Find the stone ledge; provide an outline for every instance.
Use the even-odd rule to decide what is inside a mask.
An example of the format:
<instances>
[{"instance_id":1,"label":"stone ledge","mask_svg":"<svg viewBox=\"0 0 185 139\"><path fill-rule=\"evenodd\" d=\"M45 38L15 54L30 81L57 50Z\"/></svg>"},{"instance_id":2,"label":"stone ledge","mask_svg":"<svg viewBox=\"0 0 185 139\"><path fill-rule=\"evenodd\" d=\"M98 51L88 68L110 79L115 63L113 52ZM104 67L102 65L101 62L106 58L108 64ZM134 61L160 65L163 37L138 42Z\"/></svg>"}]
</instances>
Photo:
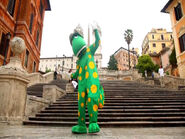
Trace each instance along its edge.
<instances>
[{"instance_id":1,"label":"stone ledge","mask_svg":"<svg viewBox=\"0 0 185 139\"><path fill-rule=\"evenodd\" d=\"M44 108L50 104L50 101L46 100L46 99L34 96L28 95L27 96L26 106L25 113L25 119L27 119L29 115L30 116L35 116L36 113L40 111Z\"/></svg>"},{"instance_id":2,"label":"stone ledge","mask_svg":"<svg viewBox=\"0 0 185 139\"><path fill-rule=\"evenodd\" d=\"M54 102L59 98L66 94L66 91L60 88L55 85L44 85L43 88L43 98L50 101L50 102Z\"/></svg>"}]
</instances>

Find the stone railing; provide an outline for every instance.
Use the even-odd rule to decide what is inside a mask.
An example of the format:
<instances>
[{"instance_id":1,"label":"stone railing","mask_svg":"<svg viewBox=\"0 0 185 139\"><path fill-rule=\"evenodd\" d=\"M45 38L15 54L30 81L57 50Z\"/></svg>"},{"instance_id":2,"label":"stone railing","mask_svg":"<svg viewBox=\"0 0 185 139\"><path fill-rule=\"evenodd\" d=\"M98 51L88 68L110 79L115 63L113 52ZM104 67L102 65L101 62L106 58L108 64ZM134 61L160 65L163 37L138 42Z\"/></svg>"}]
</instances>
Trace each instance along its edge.
<instances>
[{"instance_id":1,"label":"stone railing","mask_svg":"<svg viewBox=\"0 0 185 139\"><path fill-rule=\"evenodd\" d=\"M162 86L166 88L173 89L178 89L179 86L185 86L185 79L173 76L165 75L163 78L159 78L160 81Z\"/></svg>"},{"instance_id":2,"label":"stone railing","mask_svg":"<svg viewBox=\"0 0 185 139\"><path fill-rule=\"evenodd\" d=\"M55 85L44 85L43 88L43 96L42 98L34 96L28 95L27 96L26 107L25 111L25 115L24 119L26 119L30 116L34 116L37 113L43 109L51 103L55 102L58 99L66 94L66 91L60 88Z\"/></svg>"},{"instance_id":3,"label":"stone railing","mask_svg":"<svg viewBox=\"0 0 185 139\"><path fill-rule=\"evenodd\" d=\"M39 111L43 109L50 104L50 101L43 98L38 97L30 95L27 95L26 106L25 111L25 115L24 119L26 119L30 116L35 116L35 114Z\"/></svg>"},{"instance_id":4,"label":"stone railing","mask_svg":"<svg viewBox=\"0 0 185 139\"><path fill-rule=\"evenodd\" d=\"M103 69L105 70L99 70L98 73L101 81L102 80L129 80L127 81L132 80L137 80L137 79L142 77L142 74L138 73L138 70L134 69L135 70L125 71L119 71L109 70Z\"/></svg>"},{"instance_id":5,"label":"stone railing","mask_svg":"<svg viewBox=\"0 0 185 139\"><path fill-rule=\"evenodd\" d=\"M35 84L40 83L47 83L53 80L54 78L54 73L52 72L47 73L43 75L37 72L36 73L32 73L28 74L28 78L30 81L28 85L28 87Z\"/></svg>"}]
</instances>

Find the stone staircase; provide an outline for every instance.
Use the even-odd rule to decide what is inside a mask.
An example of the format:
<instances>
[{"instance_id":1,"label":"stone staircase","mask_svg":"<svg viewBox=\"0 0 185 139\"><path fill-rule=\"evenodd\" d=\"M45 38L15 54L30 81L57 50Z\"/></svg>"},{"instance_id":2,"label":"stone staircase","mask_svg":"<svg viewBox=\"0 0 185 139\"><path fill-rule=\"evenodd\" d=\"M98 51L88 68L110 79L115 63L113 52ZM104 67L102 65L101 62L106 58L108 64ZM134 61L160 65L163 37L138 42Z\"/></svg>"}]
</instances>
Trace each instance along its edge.
<instances>
[{"instance_id":1,"label":"stone staircase","mask_svg":"<svg viewBox=\"0 0 185 139\"><path fill-rule=\"evenodd\" d=\"M57 85L58 87L63 89L66 90L66 86L67 82L66 80L53 80L52 82L48 83L41 83L33 85L27 88L27 94L30 95L37 96L38 97L42 97L43 90L43 86L46 85Z\"/></svg>"},{"instance_id":2,"label":"stone staircase","mask_svg":"<svg viewBox=\"0 0 185 139\"><path fill-rule=\"evenodd\" d=\"M152 86L145 85L130 81L102 81L102 85L104 86L105 94L105 105L103 109L99 109L98 122L100 126L113 126L115 127L124 126L122 127L139 126L143 127L148 126L185 126L185 91L180 91L168 90ZM61 126L72 126L77 124L77 113L78 109L77 98L77 92L69 93L64 97L61 98L38 113L37 113L35 117L29 117L29 120L23 122L24 125L38 125ZM86 120L88 125L88 113Z\"/></svg>"}]
</instances>

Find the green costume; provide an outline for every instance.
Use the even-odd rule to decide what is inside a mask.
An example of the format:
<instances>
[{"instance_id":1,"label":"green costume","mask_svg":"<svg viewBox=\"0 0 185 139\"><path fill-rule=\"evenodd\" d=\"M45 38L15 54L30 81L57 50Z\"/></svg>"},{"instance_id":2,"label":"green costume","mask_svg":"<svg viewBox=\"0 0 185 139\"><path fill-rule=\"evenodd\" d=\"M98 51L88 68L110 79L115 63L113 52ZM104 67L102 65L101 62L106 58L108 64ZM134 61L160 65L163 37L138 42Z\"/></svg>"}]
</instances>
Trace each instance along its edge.
<instances>
[{"instance_id":1,"label":"green costume","mask_svg":"<svg viewBox=\"0 0 185 139\"><path fill-rule=\"evenodd\" d=\"M82 35L79 33L77 31L70 36L70 40L74 54L79 58L77 62L77 71L70 76L74 79L78 79L78 125L72 127L72 132L75 133L87 133L87 130L85 122L85 115L86 111L85 110L86 105L87 105L89 117L89 133L93 133L101 131L100 130L98 123L97 125L98 108L102 108L104 104L104 92L103 88L100 84L100 83L96 66L94 59L94 54L100 43L100 41L99 34L97 29L94 30L95 34L95 43L87 47Z\"/></svg>"}]
</instances>

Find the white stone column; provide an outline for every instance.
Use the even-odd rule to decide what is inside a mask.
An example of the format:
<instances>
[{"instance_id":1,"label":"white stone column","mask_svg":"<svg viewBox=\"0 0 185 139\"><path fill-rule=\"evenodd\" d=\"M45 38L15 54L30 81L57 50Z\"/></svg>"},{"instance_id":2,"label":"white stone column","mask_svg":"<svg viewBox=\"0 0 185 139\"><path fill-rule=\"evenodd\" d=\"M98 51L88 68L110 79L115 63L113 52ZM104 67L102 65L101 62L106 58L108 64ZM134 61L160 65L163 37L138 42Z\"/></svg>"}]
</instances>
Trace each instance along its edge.
<instances>
[{"instance_id":1,"label":"white stone column","mask_svg":"<svg viewBox=\"0 0 185 139\"><path fill-rule=\"evenodd\" d=\"M27 93L27 85L29 81L27 77L27 72L22 68L21 61L19 57L20 54L24 51L25 47L25 45L24 40L18 37L14 37L10 42L10 46L15 56L10 58L10 60L9 64L0 67L0 121L8 121L6 122L15 121L22 121L24 117L25 113L25 109Z\"/></svg>"}]
</instances>

